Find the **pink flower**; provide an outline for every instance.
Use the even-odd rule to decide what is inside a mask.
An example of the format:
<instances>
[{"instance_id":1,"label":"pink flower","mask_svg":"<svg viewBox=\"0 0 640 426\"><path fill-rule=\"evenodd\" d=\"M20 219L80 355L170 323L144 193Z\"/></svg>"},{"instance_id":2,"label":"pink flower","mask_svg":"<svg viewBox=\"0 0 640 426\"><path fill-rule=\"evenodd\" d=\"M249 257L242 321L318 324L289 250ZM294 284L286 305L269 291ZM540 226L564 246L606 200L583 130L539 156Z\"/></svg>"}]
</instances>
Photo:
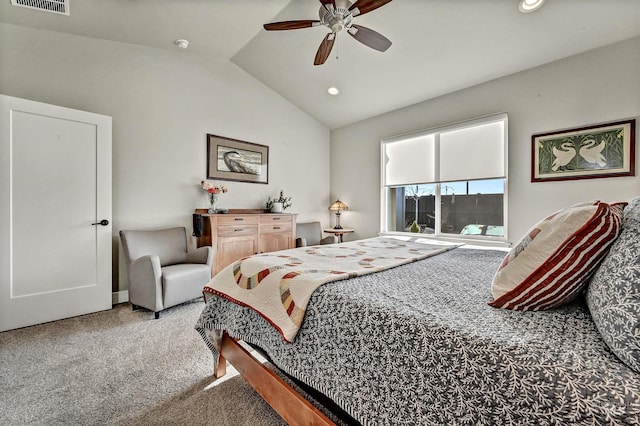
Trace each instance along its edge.
<instances>
[{"instance_id":1,"label":"pink flower","mask_svg":"<svg viewBox=\"0 0 640 426\"><path fill-rule=\"evenodd\" d=\"M214 184L205 180L201 180L201 187L205 190L210 194L216 194L225 193L229 190L224 185L220 184Z\"/></svg>"}]
</instances>

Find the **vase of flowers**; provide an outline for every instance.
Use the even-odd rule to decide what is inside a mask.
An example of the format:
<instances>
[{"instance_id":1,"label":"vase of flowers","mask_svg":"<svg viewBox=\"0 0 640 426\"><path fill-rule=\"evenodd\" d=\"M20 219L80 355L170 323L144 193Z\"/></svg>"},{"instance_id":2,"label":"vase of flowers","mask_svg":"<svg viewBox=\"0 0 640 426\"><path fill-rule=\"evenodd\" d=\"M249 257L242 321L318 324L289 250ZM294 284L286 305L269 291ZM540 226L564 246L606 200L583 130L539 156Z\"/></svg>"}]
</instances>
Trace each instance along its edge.
<instances>
[{"instance_id":1,"label":"vase of flowers","mask_svg":"<svg viewBox=\"0 0 640 426\"><path fill-rule=\"evenodd\" d=\"M225 193L229 190L224 185L220 184L214 184L210 182L203 180L201 182L201 186L207 193L209 203L208 212L210 214L215 214L217 210L216 207L217 200L220 193Z\"/></svg>"}]
</instances>

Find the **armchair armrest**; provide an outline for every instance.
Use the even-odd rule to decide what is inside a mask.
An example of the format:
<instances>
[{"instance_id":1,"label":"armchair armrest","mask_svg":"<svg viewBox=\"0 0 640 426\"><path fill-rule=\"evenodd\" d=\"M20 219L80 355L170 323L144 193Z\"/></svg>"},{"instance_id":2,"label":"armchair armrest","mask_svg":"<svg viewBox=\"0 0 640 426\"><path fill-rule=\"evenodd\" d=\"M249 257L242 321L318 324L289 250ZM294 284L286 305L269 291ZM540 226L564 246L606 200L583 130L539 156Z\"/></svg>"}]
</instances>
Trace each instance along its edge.
<instances>
[{"instance_id":1,"label":"armchair armrest","mask_svg":"<svg viewBox=\"0 0 640 426\"><path fill-rule=\"evenodd\" d=\"M163 309L162 294L162 274L160 260L157 255L147 255L134 260L129 266L129 285L130 299L133 303L155 311L159 311Z\"/></svg>"},{"instance_id":2,"label":"armchair armrest","mask_svg":"<svg viewBox=\"0 0 640 426\"><path fill-rule=\"evenodd\" d=\"M296 237L296 247L307 247L307 243L306 238L302 237L298 237L297 239Z\"/></svg>"},{"instance_id":3,"label":"armchair armrest","mask_svg":"<svg viewBox=\"0 0 640 426\"><path fill-rule=\"evenodd\" d=\"M320 242L320 244L324 245L325 244L331 244L338 243L339 241L338 237L334 235L333 235L323 238Z\"/></svg>"},{"instance_id":4,"label":"armchair armrest","mask_svg":"<svg viewBox=\"0 0 640 426\"><path fill-rule=\"evenodd\" d=\"M184 263L188 263L205 264L212 266L213 262L214 249L210 246L204 246L195 250L187 252Z\"/></svg>"}]
</instances>

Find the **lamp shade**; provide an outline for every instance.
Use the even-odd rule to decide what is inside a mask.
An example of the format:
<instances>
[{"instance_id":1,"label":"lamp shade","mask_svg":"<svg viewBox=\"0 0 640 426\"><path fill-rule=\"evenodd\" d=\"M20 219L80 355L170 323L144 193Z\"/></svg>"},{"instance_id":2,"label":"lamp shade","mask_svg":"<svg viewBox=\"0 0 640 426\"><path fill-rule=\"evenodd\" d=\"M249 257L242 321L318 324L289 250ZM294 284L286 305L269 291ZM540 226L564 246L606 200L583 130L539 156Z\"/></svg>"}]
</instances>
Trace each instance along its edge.
<instances>
[{"instance_id":1,"label":"lamp shade","mask_svg":"<svg viewBox=\"0 0 640 426\"><path fill-rule=\"evenodd\" d=\"M349 209L347 205L338 199L333 203L330 205L329 210L331 211L335 211L339 212L344 211Z\"/></svg>"}]
</instances>

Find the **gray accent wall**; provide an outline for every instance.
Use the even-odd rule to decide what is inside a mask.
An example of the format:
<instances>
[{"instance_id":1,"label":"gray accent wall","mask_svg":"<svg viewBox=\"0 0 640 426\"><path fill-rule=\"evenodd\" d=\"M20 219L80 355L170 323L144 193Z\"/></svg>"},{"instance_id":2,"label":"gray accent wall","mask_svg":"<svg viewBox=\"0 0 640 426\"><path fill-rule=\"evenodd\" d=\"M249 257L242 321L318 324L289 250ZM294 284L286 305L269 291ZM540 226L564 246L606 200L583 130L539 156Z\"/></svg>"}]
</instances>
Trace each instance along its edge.
<instances>
[{"instance_id":1,"label":"gray accent wall","mask_svg":"<svg viewBox=\"0 0 640 426\"><path fill-rule=\"evenodd\" d=\"M375 236L380 229L380 141L384 138L462 121L505 111L509 116L508 174L508 241L515 242L533 225L548 214L577 202L595 199L609 202L626 201L640 194L640 177L603 178L556 182L531 183L531 134L631 118L640 117L640 37L628 40L538 67L391 112L331 131L331 199L339 198L351 208L341 216L342 226L356 229L354 239ZM636 148L636 170L640 169L638 152ZM636 140L640 139L640 133L636 127Z\"/></svg>"},{"instance_id":2,"label":"gray accent wall","mask_svg":"<svg viewBox=\"0 0 640 426\"><path fill-rule=\"evenodd\" d=\"M319 220L329 226L329 130L276 93L227 60L200 56L177 48L161 49L95 39L0 23L0 93L13 96L111 116L113 120L113 181L114 291L127 290L122 272L118 283L118 230L123 229L155 228L182 225L190 231L193 208L206 207L206 197L198 182L205 178L206 158L206 134L210 133L269 146L269 185L225 181L230 191L219 197L220 208L263 208L267 197L278 195L280 189L293 198L292 212L299 212L299 220Z\"/></svg>"}]
</instances>

